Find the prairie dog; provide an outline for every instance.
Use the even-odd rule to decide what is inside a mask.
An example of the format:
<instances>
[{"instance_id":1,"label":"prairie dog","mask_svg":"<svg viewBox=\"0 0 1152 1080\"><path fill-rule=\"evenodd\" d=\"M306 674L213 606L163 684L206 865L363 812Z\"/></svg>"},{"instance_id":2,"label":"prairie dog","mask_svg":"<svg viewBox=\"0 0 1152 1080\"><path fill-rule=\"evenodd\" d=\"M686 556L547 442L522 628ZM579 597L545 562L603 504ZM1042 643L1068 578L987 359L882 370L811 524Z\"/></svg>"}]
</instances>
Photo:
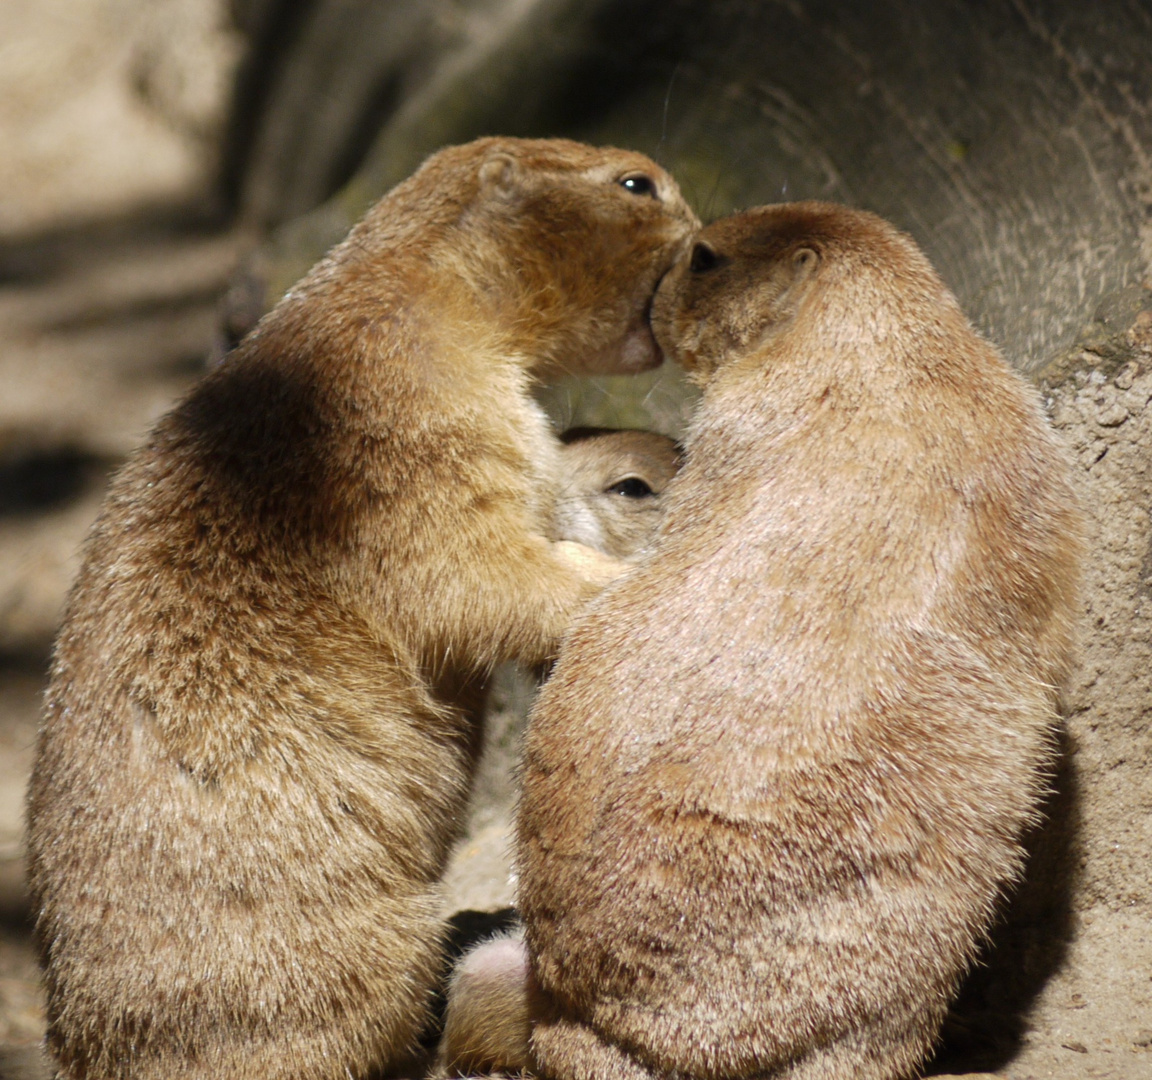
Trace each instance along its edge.
<instances>
[{"instance_id":1,"label":"prairie dog","mask_svg":"<svg viewBox=\"0 0 1152 1080\"><path fill-rule=\"evenodd\" d=\"M658 340L704 389L685 444L686 464L666 492L663 527L650 556L596 599L574 626L529 721L518 826L519 897L534 985L532 1052L537 1073L547 1078L776 1077L798 1080L888 1080L915 1075L1003 892L1021 873L1020 834L1034 818L1050 757L1055 691L1070 661L1082 532L1063 454L1029 388L973 329L914 242L874 215L821 203L763 207L710 225L660 287L652 312Z\"/></svg>"},{"instance_id":2,"label":"prairie dog","mask_svg":"<svg viewBox=\"0 0 1152 1080\"><path fill-rule=\"evenodd\" d=\"M553 535L559 539L578 542L618 559L634 559L650 544L659 522L661 495L680 465L680 449L672 439L654 432L638 430L576 429L564 433L561 437L563 448L554 509Z\"/></svg>"},{"instance_id":3,"label":"prairie dog","mask_svg":"<svg viewBox=\"0 0 1152 1080\"><path fill-rule=\"evenodd\" d=\"M659 525L662 494L680 464L680 450L674 440L654 432L581 428L565 431L552 534L556 539L578 541L615 558L636 559L652 541ZM528 1023L523 981L527 971L522 932L519 927L506 934L491 935L465 951L455 966L446 993L446 1015L439 1057L438 1076L490 1071L515 1072L527 1067ZM506 877L511 869L507 858L510 818L504 821L505 828L485 828L479 837L470 834L454 857L446 879L451 883L458 861L462 878L473 863Z\"/></svg>"},{"instance_id":4,"label":"prairie dog","mask_svg":"<svg viewBox=\"0 0 1152 1080\"><path fill-rule=\"evenodd\" d=\"M352 1080L401 1063L424 1026L442 952L437 887L467 792L477 738L471 720L484 672L507 658L537 664L552 654L574 614L621 566L581 545L546 540L561 447L528 392L530 379L555 370L636 371L660 362L646 317L653 289L698 225L669 177L645 156L558 140L488 139L441 151L386 196L158 426L117 477L87 546L58 641L29 797L29 873L47 989L48 1044L64 1078Z\"/></svg>"},{"instance_id":5,"label":"prairie dog","mask_svg":"<svg viewBox=\"0 0 1152 1080\"><path fill-rule=\"evenodd\" d=\"M532 1068L529 1047L531 1031L528 991L528 960L521 927L517 927L481 943L464 953L454 968L447 989L447 1004L438 1064L432 1075L438 1078L485 1075L520 1075Z\"/></svg>"}]
</instances>

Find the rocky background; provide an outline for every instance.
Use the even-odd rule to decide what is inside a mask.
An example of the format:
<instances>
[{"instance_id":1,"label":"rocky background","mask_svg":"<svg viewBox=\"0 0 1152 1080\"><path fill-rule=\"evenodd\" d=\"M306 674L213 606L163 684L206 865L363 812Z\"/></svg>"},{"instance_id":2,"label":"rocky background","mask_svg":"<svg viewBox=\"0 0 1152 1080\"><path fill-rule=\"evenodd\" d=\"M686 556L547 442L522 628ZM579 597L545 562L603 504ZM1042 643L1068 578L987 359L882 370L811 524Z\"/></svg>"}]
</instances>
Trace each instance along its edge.
<instances>
[{"instance_id":1,"label":"rocky background","mask_svg":"<svg viewBox=\"0 0 1152 1080\"><path fill-rule=\"evenodd\" d=\"M1009 1079L1152 1078L1152 68L1152 6L1139 0L660 0L6 0L0 7L0 1077L43 1075L35 1049L43 1024L20 871L20 821L46 657L80 538L97 510L106 476L162 410L383 192L438 146L487 133L570 136L643 149L671 169L704 219L751 204L815 196L879 211L916 236L979 326L1038 387L1074 454L1092 530L1080 667L1066 695L1061 758L1046 823L1032 838L1030 872L950 1018L937 1072L990 1067ZM445 909L499 907L513 898L506 852L516 746L531 686L510 671L499 677L470 827L450 870ZM672 369L636 380L584 380L541 389L558 425L599 422L681 432L692 402Z\"/></svg>"}]
</instances>

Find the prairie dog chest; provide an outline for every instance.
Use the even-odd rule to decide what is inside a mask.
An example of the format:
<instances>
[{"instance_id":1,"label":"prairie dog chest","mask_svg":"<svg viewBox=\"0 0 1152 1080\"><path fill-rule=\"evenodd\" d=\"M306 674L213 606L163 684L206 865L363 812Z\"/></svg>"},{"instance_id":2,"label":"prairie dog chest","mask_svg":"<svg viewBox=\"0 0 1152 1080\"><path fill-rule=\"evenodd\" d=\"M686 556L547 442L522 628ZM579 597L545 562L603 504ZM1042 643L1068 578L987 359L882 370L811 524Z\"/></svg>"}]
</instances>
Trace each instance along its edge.
<instances>
[{"instance_id":1,"label":"prairie dog chest","mask_svg":"<svg viewBox=\"0 0 1152 1080\"><path fill-rule=\"evenodd\" d=\"M553 537L557 495L564 474L561 444L553 429L551 422L541 406L526 395L521 426L523 447L527 456L528 476L528 510L533 526L546 536Z\"/></svg>"}]
</instances>

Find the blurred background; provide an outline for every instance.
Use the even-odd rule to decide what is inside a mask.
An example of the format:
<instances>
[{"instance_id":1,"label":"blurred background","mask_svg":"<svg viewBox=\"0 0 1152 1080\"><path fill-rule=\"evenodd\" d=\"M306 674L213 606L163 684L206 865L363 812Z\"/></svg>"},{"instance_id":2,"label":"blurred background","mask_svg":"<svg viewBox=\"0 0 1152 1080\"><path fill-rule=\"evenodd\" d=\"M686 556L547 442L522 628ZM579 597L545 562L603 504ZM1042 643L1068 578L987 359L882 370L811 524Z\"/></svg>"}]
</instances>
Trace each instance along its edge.
<instances>
[{"instance_id":1,"label":"blurred background","mask_svg":"<svg viewBox=\"0 0 1152 1080\"><path fill-rule=\"evenodd\" d=\"M872 209L909 231L926 250L975 322L1047 395L1082 463L1102 556L1089 590L1108 629L1069 700L1064 762L1027 884L951 1021L942 1063L992 1065L1009 1077L1152 1077L1152 906L1147 855L1152 844L1149 703L1150 499L1144 387L1152 341L1152 0L533 0L4 0L0 5L0 1076L26 1075L44 1023L26 921L20 850L22 803L49 649L82 535L97 511L107 476L156 419L380 195L437 147L483 134L560 135L637 148L669 167L704 220L756 203L819 197ZM540 388L558 427L587 422L682 432L692 405L677 372L667 369L637 380L587 380Z\"/></svg>"}]
</instances>

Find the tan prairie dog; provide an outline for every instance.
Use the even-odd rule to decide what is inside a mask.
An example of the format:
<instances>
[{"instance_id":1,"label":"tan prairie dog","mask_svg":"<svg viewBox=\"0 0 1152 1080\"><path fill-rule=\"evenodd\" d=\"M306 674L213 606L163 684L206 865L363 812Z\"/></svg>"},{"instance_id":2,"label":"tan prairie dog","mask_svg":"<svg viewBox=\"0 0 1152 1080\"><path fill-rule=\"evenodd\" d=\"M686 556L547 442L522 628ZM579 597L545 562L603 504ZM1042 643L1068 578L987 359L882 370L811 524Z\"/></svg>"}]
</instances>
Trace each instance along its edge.
<instances>
[{"instance_id":1,"label":"tan prairie dog","mask_svg":"<svg viewBox=\"0 0 1152 1080\"><path fill-rule=\"evenodd\" d=\"M680 465L680 448L673 439L650 431L574 428L563 433L552 534L557 539L579 542L617 559L638 559L654 538L660 521L663 492ZM527 1065L528 1022L524 992L526 967L522 933L518 928L509 933L492 936L467 949L455 965L446 994L447 1008L437 1074L445 1076L490 1071L516 1071ZM499 838L499 853L490 860L503 865L505 840Z\"/></svg>"},{"instance_id":2,"label":"tan prairie dog","mask_svg":"<svg viewBox=\"0 0 1152 1080\"><path fill-rule=\"evenodd\" d=\"M536 989L532 1050L538 1075L558 1080L662 1077L887 1080L912 1076L932 1046L948 1004L1004 892L1021 873L1021 833L1035 817L1051 752L1055 689L1069 664L1082 532L1063 454L1029 388L972 328L915 243L876 216L832 205L803 203L758 209L712 224L660 287L652 313L658 339L704 389L685 445L686 463L666 494L663 526L650 555L597 599L573 628L528 724L519 824L520 903Z\"/></svg>"},{"instance_id":3,"label":"tan prairie dog","mask_svg":"<svg viewBox=\"0 0 1152 1080\"><path fill-rule=\"evenodd\" d=\"M505 658L537 663L552 654L575 613L620 567L585 547L546 540L561 447L529 393L530 379L557 370L636 371L660 361L646 318L653 289L697 227L673 181L644 155L563 141L490 138L442 151L388 194L166 418L120 473L89 539L56 651L28 804L29 873L47 989L48 1045L65 1079L355 1080L401 1062L421 1033L442 956L437 886L466 796L477 738L469 715L482 674Z\"/></svg>"},{"instance_id":4,"label":"tan prairie dog","mask_svg":"<svg viewBox=\"0 0 1152 1080\"><path fill-rule=\"evenodd\" d=\"M560 539L577 542L619 559L636 559L652 541L660 520L662 494L680 466L680 447L670 438L650 431L575 428L563 433L560 473L555 487L553 535Z\"/></svg>"}]
</instances>

